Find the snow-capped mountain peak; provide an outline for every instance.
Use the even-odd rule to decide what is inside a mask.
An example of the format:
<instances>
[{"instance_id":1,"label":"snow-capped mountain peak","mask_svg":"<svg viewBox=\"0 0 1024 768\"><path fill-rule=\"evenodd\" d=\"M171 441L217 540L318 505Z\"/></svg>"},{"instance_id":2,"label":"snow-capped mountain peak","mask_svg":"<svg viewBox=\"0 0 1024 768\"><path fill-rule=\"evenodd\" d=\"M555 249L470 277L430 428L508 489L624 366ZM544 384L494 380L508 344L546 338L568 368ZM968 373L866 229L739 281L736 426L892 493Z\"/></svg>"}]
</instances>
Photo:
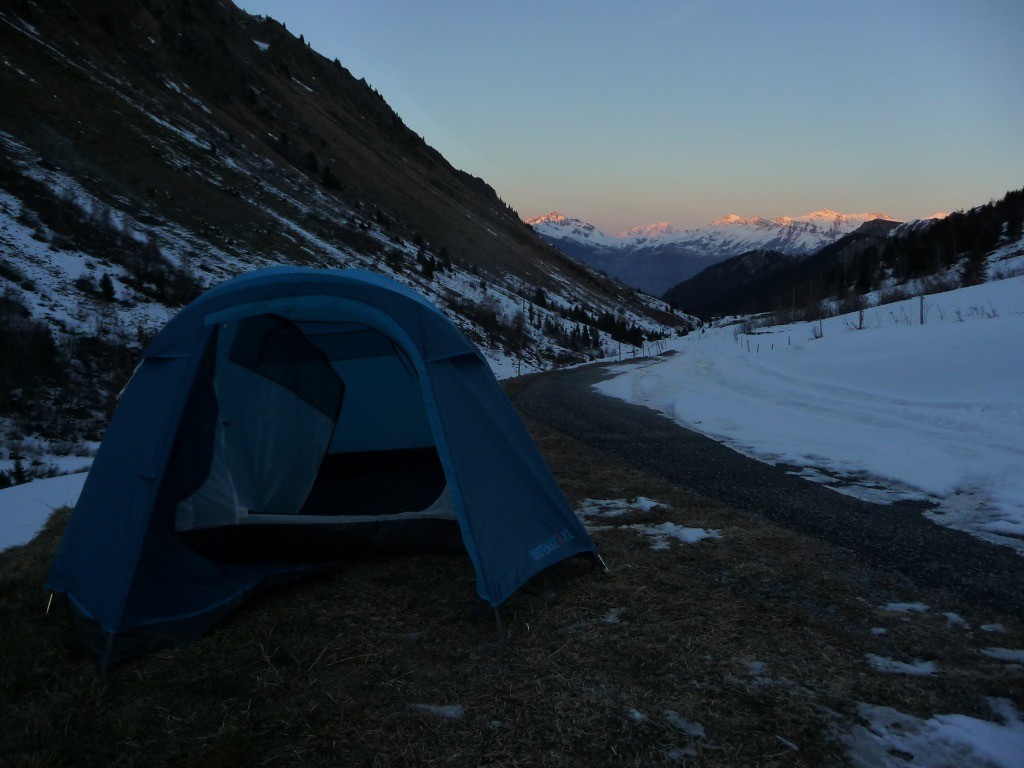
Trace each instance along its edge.
<instances>
[{"instance_id":1,"label":"snow-capped mountain peak","mask_svg":"<svg viewBox=\"0 0 1024 768\"><path fill-rule=\"evenodd\" d=\"M713 226L717 227L735 225L754 225L764 220L759 217L744 218L736 214L727 214L727 215L716 219L711 222L709 226Z\"/></svg>"},{"instance_id":2,"label":"snow-capped mountain peak","mask_svg":"<svg viewBox=\"0 0 1024 768\"><path fill-rule=\"evenodd\" d=\"M671 226L668 222L661 221L651 224L633 227L619 232L615 237L624 238L649 237L654 237L677 234L681 231Z\"/></svg>"},{"instance_id":3,"label":"snow-capped mountain peak","mask_svg":"<svg viewBox=\"0 0 1024 768\"><path fill-rule=\"evenodd\" d=\"M561 224L570 220L569 218L556 211L551 212L541 216L526 220L526 224L533 226L540 224L546 223Z\"/></svg>"},{"instance_id":4,"label":"snow-capped mountain peak","mask_svg":"<svg viewBox=\"0 0 1024 768\"><path fill-rule=\"evenodd\" d=\"M871 212L846 214L829 209L822 209L796 217L783 216L773 219L775 223L786 225L796 222L803 223L812 223L817 225L826 224L836 224L840 226L852 224L854 229L867 221L878 219L889 221L896 221L891 217L881 212Z\"/></svg>"},{"instance_id":5,"label":"snow-capped mountain peak","mask_svg":"<svg viewBox=\"0 0 1024 768\"><path fill-rule=\"evenodd\" d=\"M745 217L732 213L695 229L679 230L664 222L626 229L614 237L606 235L594 226L578 219L571 219L555 212L527 221L538 233L568 254L626 282L656 295L714 263L753 250L772 250L798 257L807 256L874 219L895 220L883 213L863 213L847 214L824 208L798 216L783 216L775 218Z\"/></svg>"},{"instance_id":6,"label":"snow-capped mountain peak","mask_svg":"<svg viewBox=\"0 0 1024 768\"><path fill-rule=\"evenodd\" d=\"M607 235L595 226L576 218L567 217L555 210L545 215L525 220L526 224L530 226L542 236L549 240L567 240L602 245L617 245L616 239Z\"/></svg>"}]
</instances>

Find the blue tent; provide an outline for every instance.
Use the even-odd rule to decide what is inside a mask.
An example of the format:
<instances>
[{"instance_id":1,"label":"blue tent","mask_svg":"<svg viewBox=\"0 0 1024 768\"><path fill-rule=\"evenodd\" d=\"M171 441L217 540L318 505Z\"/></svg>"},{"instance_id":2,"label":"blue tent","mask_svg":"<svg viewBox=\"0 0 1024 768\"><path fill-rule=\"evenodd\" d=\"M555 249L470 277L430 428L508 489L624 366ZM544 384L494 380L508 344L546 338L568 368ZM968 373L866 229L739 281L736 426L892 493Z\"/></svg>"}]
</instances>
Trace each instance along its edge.
<instances>
[{"instance_id":1,"label":"blue tent","mask_svg":"<svg viewBox=\"0 0 1024 768\"><path fill-rule=\"evenodd\" d=\"M122 396L62 539L46 586L68 596L83 638L106 664L167 642L196 638L259 587L301 576L348 552L465 549L476 569L478 596L496 607L534 574L574 554L593 555L594 545L566 501L528 433L475 346L427 300L388 278L364 271L274 267L237 277L207 292L173 318L152 342Z\"/></svg>"}]
</instances>

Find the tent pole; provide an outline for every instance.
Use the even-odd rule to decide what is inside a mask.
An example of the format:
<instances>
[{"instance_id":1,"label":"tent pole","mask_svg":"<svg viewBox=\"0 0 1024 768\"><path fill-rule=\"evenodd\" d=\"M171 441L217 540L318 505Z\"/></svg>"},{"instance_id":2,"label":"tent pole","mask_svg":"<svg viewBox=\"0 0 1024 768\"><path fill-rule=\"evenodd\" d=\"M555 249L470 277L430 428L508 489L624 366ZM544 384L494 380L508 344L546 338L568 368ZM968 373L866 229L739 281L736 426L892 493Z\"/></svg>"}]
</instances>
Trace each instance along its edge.
<instances>
[{"instance_id":1,"label":"tent pole","mask_svg":"<svg viewBox=\"0 0 1024 768\"><path fill-rule=\"evenodd\" d=\"M54 598L54 593L50 591L45 613L45 615L49 615L52 605Z\"/></svg>"},{"instance_id":2,"label":"tent pole","mask_svg":"<svg viewBox=\"0 0 1024 768\"><path fill-rule=\"evenodd\" d=\"M504 648L507 644L507 635L506 635L498 606L494 606L493 609L496 625L499 637L499 646Z\"/></svg>"}]
</instances>

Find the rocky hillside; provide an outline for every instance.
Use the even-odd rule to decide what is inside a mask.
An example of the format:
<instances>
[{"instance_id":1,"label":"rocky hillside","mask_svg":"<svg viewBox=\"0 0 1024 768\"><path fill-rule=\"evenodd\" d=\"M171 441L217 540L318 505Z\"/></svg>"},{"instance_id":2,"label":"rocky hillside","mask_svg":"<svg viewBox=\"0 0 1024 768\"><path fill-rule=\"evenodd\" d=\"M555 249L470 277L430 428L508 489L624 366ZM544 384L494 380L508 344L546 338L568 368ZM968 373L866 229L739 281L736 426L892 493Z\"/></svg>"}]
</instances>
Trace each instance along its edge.
<instances>
[{"instance_id":1,"label":"rocky hillside","mask_svg":"<svg viewBox=\"0 0 1024 768\"><path fill-rule=\"evenodd\" d=\"M146 341L174 311L207 287L246 270L279 263L374 269L412 285L437 303L480 345L497 370L507 375L588 359L687 328L689 320L566 257L537 237L486 183L454 168L398 118L381 95L271 19L250 16L225 0L109 0L98 4L51 0L17 0L0 8L0 244L0 470L11 470L15 458L36 474L51 470L50 455L84 450L99 437L115 398Z\"/></svg>"}]
</instances>

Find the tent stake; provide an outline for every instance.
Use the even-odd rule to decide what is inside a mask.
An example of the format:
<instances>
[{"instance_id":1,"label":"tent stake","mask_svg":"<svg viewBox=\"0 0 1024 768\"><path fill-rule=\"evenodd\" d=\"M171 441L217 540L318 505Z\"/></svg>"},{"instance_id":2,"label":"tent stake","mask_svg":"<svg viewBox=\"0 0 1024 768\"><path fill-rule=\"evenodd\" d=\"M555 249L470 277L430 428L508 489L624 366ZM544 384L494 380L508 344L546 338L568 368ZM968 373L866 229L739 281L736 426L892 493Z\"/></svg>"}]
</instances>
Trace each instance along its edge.
<instances>
[{"instance_id":1,"label":"tent stake","mask_svg":"<svg viewBox=\"0 0 1024 768\"><path fill-rule=\"evenodd\" d=\"M54 597L54 593L50 592L44 616L45 615L49 615L52 605Z\"/></svg>"}]
</instances>

